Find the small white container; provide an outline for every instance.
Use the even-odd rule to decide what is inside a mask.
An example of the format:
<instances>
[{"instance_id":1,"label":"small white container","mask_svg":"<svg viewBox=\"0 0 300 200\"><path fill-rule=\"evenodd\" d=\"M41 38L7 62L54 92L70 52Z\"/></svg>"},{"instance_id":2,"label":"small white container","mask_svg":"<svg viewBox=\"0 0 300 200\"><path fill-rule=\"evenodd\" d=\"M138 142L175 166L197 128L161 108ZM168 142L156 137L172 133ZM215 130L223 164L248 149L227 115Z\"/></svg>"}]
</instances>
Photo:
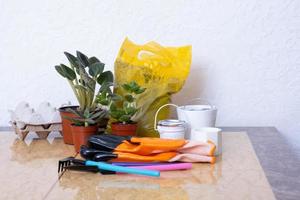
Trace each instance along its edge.
<instances>
[{"instance_id":1,"label":"small white container","mask_svg":"<svg viewBox=\"0 0 300 200\"><path fill-rule=\"evenodd\" d=\"M157 124L157 117L161 109L167 106L173 106L177 108L177 105L173 104L166 104L162 106L156 111L154 122L154 130L158 131L160 135L160 138L169 139L184 139L185 137L186 125L185 121L180 120L176 119L172 119L160 120Z\"/></svg>"},{"instance_id":2,"label":"small white container","mask_svg":"<svg viewBox=\"0 0 300 200\"><path fill-rule=\"evenodd\" d=\"M203 128L196 129L192 129L191 132L191 140L197 141L201 141L205 142L209 141L213 142L216 146L215 156L216 155L220 155L222 152L222 130L218 128L212 127L201 127Z\"/></svg>"},{"instance_id":3,"label":"small white container","mask_svg":"<svg viewBox=\"0 0 300 200\"><path fill-rule=\"evenodd\" d=\"M174 119L168 119L166 120L162 120L158 122L157 129L160 135L160 138L171 139L184 139L185 133L185 122L183 121L178 120Z\"/></svg>"}]
</instances>

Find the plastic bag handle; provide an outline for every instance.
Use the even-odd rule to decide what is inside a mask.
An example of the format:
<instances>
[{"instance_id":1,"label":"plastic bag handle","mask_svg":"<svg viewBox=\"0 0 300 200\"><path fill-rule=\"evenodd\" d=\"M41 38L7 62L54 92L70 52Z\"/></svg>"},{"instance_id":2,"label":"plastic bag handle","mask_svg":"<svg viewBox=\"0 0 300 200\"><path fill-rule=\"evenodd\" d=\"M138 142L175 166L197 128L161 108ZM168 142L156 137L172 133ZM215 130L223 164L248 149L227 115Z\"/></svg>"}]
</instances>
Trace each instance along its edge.
<instances>
[{"instance_id":1,"label":"plastic bag handle","mask_svg":"<svg viewBox=\"0 0 300 200\"><path fill-rule=\"evenodd\" d=\"M167 59L168 64L172 64L172 63L171 59L173 58L172 54L171 54L163 47L153 42L150 42L145 45L141 46L139 46L137 55L139 59L139 60L143 60L141 58L141 54L145 53L146 55L148 52L148 55L158 56L159 54L159 57L163 56L166 61ZM164 61L159 61L162 62Z\"/></svg>"},{"instance_id":2,"label":"plastic bag handle","mask_svg":"<svg viewBox=\"0 0 300 200\"><path fill-rule=\"evenodd\" d=\"M172 104L168 103L170 104L165 104L160 107L156 112L155 114L154 125L154 130L157 131L157 127L156 129L157 125L156 127L157 123L157 118L158 114L162 108L166 107L167 106L173 106L177 108L179 107L175 104Z\"/></svg>"},{"instance_id":3,"label":"plastic bag handle","mask_svg":"<svg viewBox=\"0 0 300 200\"><path fill-rule=\"evenodd\" d=\"M209 101L201 98L194 98L192 99L188 101L187 100L187 105L189 103L196 102L200 102L201 101L205 103L211 107L211 109L214 107Z\"/></svg>"}]
</instances>

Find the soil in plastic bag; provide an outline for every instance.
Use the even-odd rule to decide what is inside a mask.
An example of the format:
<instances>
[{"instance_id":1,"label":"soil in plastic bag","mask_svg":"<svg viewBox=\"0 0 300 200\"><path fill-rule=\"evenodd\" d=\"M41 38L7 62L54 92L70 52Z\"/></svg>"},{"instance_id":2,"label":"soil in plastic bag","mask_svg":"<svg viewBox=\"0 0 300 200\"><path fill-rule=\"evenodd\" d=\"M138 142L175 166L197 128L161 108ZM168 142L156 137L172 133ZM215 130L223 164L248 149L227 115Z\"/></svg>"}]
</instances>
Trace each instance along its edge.
<instances>
[{"instance_id":1,"label":"soil in plastic bag","mask_svg":"<svg viewBox=\"0 0 300 200\"><path fill-rule=\"evenodd\" d=\"M190 70L191 60L191 46L173 47L164 47L154 42L150 42L143 45L139 45L135 44L126 38L121 47L118 55L116 59L114 68L115 72L115 81L117 86L132 81L136 81L141 86L147 88L146 91L137 97L137 106L139 110L137 114L134 116L133 120L138 122L138 136L159 137L158 132L154 130L154 119L156 111L163 105L171 102L171 95L181 90L188 75ZM169 117L170 112L169 108L165 108L158 114L158 121ZM122 95L122 90L116 87L114 91L118 94Z\"/></svg>"}]
</instances>

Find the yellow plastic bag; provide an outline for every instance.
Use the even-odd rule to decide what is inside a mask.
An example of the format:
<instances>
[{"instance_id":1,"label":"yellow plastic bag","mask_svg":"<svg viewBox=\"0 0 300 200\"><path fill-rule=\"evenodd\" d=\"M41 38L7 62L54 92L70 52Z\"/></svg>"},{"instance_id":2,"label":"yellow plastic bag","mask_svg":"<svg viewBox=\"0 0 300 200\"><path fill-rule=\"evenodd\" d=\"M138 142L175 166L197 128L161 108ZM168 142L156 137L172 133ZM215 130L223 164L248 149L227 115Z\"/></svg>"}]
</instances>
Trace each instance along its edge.
<instances>
[{"instance_id":1,"label":"yellow plastic bag","mask_svg":"<svg viewBox=\"0 0 300 200\"><path fill-rule=\"evenodd\" d=\"M141 86L147 88L145 92L140 95L137 100L137 107L139 108L139 112L135 115L133 120L138 122L138 128L137 132L139 136L157 137L158 133L154 129L154 116L159 107L171 101L171 95L179 91L182 87L190 71L191 59L191 46L175 47L164 47L154 42L150 42L143 45L137 45L126 38L121 47L115 62L115 79L117 86L132 81L136 81ZM159 114L158 119L166 119L169 115L169 109L165 109ZM118 94L122 95L122 91L116 87L114 91Z\"/></svg>"}]
</instances>

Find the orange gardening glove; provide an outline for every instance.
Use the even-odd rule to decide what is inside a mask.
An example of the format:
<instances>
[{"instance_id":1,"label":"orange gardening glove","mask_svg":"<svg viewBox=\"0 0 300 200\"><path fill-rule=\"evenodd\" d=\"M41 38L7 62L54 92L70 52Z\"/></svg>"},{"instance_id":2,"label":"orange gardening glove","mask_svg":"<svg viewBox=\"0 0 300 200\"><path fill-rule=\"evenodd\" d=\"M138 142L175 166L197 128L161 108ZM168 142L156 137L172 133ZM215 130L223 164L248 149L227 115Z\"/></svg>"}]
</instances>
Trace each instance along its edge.
<instances>
[{"instance_id":1,"label":"orange gardening glove","mask_svg":"<svg viewBox=\"0 0 300 200\"><path fill-rule=\"evenodd\" d=\"M88 147L82 147L80 152L83 158L99 161L129 162L173 162L177 161L190 162L207 162L214 163L215 159L213 155L216 146L212 143L196 142L185 140L180 140L153 138L140 138L127 136L126 137L111 135L103 135L95 135L90 137L89 140Z\"/></svg>"},{"instance_id":2,"label":"orange gardening glove","mask_svg":"<svg viewBox=\"0 0 300 200\"><path fill-rule=\"evenodd\" d=\"M166 152L170 152L175 151L182 147L186 144L186 141L184 140L161 139L159 138L143 138L131 137L129 141L125 140L117 146L114 150L115 154L117 152L132 153L140 155L148 155Z\"/></svg>"},{"instance_id":3,"label":"orange gardening glove","mask_svg":"<svg viewBox=\"0 0 300 200\"><path fill-rule=\"evenodd\" d=\"M115 152L113 153L119 155L114 159L110 161L115 162L167 162L176 156L178 154L175 152L168 152L155 154L149 155L141 155L130 153L119 152Z\"/></svg>"}]
</instances>

